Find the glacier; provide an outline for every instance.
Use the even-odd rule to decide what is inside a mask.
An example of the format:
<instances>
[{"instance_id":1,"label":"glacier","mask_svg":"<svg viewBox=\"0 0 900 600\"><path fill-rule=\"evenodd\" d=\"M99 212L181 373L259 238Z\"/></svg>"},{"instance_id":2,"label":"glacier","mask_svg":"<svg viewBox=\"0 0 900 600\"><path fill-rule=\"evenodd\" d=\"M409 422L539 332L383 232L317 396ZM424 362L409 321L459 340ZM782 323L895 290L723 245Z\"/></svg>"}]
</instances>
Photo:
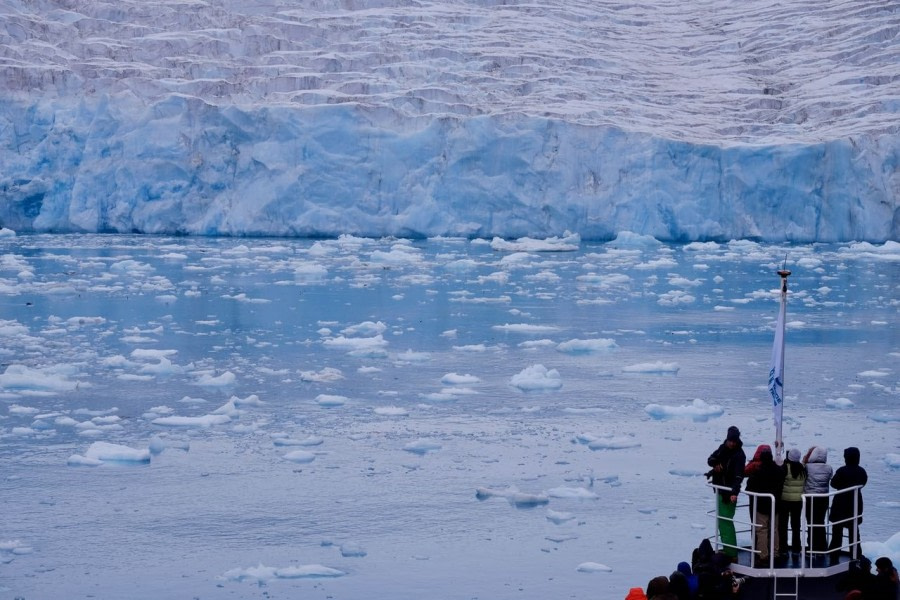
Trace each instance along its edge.
<instances>
[{"instance_id":1,"label":"glacier","mask_svg":"<svg viewBox=\"0 0 900 600\"><path fill-rule=\"evenodd\" d=\"M900 238L900 3L880 0L732 3L721 0L694 2L547 1L539 6L523 0L164 0L0 0L0 226L23 232L134 232L213 236L368 237L548 237L571 232L586 240L612 240L623 230L669 242L748 240L771 242L883 242Z\"/></svg>"}]
</instances>

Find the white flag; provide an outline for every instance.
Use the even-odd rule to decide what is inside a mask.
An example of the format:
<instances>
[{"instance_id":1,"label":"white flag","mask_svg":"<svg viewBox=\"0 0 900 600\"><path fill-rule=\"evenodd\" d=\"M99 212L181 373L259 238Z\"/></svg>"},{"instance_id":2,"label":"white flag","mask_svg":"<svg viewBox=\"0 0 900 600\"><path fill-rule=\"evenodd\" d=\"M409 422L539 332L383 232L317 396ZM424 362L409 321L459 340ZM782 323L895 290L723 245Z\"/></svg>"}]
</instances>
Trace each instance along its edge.
<instances>
[{"instance_id":1,"label":"white flag","mask_svg":"<svg viewBox=\"0 0 900 600\"><path fill-rule=\"evenodd\" d=\"M776 455L780 457L783 446L782 437L783 393L784 351L785 341L784 337L787 293L785 278L781 293L781 303L777 321L769 375L768 388L773 402L774 420L776 432Z\"/></svg>"}]
</instances>

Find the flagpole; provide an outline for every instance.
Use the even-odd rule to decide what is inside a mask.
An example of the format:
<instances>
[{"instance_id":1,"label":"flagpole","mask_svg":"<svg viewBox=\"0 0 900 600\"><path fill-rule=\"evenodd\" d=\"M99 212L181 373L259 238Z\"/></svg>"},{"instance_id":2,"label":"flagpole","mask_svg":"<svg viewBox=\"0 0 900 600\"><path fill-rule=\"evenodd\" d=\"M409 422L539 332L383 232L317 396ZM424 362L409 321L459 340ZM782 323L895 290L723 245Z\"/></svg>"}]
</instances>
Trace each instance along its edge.
<instances>
[{"instance_id":1,"label":"flagpole","mask_svg":"<svg viewBox=\"0 0 900 600\"><path fill-rule=\"evenodd\" d=\"M773 412L775 428L775 446L776 452L775 459L780 465L783 461L783 453L782 426L784 391L783 386L784 364L784 351L785 341L784 336L786 313L787 293L788 289L787 279L791 272L783 268L777 272L781 279L780 307L776 325L775 338L773 346L768 388L773 402Z\"/></svg>"}]
</instances>

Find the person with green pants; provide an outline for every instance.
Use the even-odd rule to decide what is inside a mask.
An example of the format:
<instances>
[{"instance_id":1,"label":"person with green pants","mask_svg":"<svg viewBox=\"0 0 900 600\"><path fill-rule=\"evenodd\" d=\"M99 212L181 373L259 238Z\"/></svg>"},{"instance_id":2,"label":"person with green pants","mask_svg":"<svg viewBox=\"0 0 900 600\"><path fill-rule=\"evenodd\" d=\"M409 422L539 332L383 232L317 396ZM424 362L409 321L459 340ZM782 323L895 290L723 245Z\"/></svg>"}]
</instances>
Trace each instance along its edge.
<instances>
[{"instance_id":1,"label":"person with green pants","mask_svg":"<svg viewBox=\"0 0 900 600\"><path fill-rule=\"evenodd\" d=\"M739 429L735 426L730 426L727 431L726 439L709 457L707 463L712 469L709 474L712 478L712 484L726 488L718 490L717 497L717 521L720 540L723 545L724 552L733 558L737 558L737 538L733 518L744 475L746 456L742 448Z\"/></svg>"}]
</instances>

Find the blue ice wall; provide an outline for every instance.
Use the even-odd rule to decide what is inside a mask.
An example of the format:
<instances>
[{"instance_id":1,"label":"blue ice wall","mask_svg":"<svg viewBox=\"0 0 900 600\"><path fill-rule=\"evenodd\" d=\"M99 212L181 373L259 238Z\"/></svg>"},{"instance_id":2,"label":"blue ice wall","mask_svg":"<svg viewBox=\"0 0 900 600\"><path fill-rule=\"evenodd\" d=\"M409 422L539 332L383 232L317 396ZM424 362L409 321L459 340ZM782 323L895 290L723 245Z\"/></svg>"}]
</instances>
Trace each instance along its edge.
<instances>
[{"instance_id":1,"label":"blue ice wall","mask_svg":"<svg viewBox=\"0 0 900 600\"><path fill-rule=\"evenodd\" d=\"M691 143L605 125L583 125L533 116L448 116L401 119L390 109L359 105L221 107L190 96L174 95L149 105L129 93L84 100L22 101L7 103L0 117L0 224L18 231L178 233L200 235L333 236L346 233L363 236L545 237L572 231L587 239L612 239L619 231L631 231L669 241L752 239L795 242L900 239L900 137L871 134L816 143L768 145Z\"/></svg>"}]
</instances>

